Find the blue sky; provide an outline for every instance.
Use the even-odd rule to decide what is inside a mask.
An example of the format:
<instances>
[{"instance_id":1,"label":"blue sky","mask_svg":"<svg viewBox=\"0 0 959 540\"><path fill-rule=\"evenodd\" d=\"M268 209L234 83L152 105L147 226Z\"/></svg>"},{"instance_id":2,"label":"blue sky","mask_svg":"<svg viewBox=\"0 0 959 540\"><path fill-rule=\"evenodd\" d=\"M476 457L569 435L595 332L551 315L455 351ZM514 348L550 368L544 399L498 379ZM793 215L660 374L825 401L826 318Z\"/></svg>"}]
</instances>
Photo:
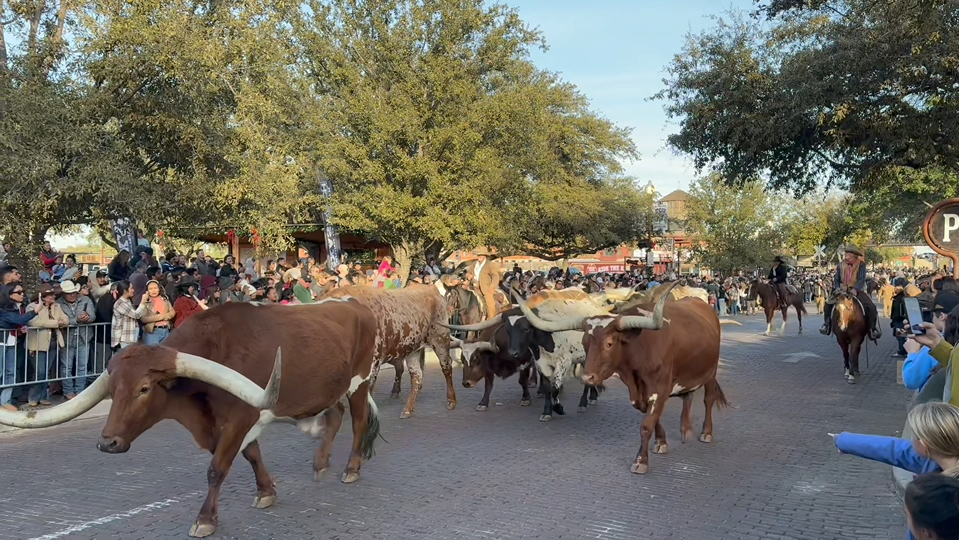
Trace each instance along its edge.
<instances>
[{"instance_id":1,"label":"blue sky","mask_svg":"<svg viewBox=\"0 0 959 540\"><path fill-rule=\"evenodd\" d=\"M711 15L721 15L731 9L754 10L753 0L520 0L504 0L506 4L518 9L523 20L543 33L549 49L545 52L535 51L532 57L538 67L562 74L563 79L574 84L590 99L593 109L619 125L633 128L632 137L642 157L637 161L625 163L627 172L642 184L650 180L662 195L679 188L686 189L696 172L687 160L666 148L664 139L677 128L667 123L662 102L647 99L662 88L665 67L681 49L686 33L712 27Z\"/></svg>"}]
</instances>

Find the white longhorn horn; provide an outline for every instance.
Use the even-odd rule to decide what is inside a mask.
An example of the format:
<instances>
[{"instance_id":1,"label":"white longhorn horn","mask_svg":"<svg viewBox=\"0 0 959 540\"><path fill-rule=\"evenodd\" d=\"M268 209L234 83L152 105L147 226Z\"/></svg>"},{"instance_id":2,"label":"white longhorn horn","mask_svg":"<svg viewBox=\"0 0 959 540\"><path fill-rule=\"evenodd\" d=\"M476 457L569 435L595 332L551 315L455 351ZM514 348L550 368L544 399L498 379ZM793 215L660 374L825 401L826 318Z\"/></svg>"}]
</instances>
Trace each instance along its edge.
<instances>
[{"instance_id":1,"label":"white longhorn horn","mask_svg":"<svg viewBox=\"0 0 959 540\"><path fill-rule=\"evenodd\" d=\"M585 317L571 317L556 321L548 321L537 316L526 304L522 299L517 296L516 299L523 313L529 321L531 325L540 330L546 332L557 332L581 329Z\"/></svg>"},{"instance_id":2,"label":"white longhorn horn","mask_svg":"<svg viewBox=\"0 0 959 540\"><path fill-rule=\"evenodd\" d=\"M443 327L453 330L460 331L481 331L496 325L502 321L502 314L499 314L491 319L469 325L455 325L439 322L438 324Z\"/></svg>"},{"instance_id":3,"label":"white longhorn horn","mask_svg":"<svg viewBox=\"0 0 959 540\"><path fill-rule=\"evenodd\" d=\"M458 339L452 339L451 338L449 347L452 349L455 348L462 348L464 342Z\"/></svg>"},{"instance_id":4,"label":"white longhorn horn","mask_svg":"<svg viewBox=\"0 0 959 540\"><path fill-rule=\"evenodd\" d=\"M41 428L53 426L64 423L77 417L90 410L109 395L108 384L109 374L105 371L88 387L73 399L62 404L46 409L13 412L0 409L0 424L21 428Z\"/></svg>"},{"instance_id":5,"label":"white longhorn horn","mask_svg":"<svg viewBox=\"0 0 959 540\"><path fill-rule=\"evenodd\" d=\"M663 313L666 300L669 294L678 282L673 282L666 290L657 303L651 317L643 316L620 316L617 322L617 326L620 330L635 329L643 329L658 330L662 328L664 321Z\"/></svg>"},{"instance_id":6,"label":"white longhorn horn","mask_svg":"<svg viewBox=\"0 0 959 540\"><path fill-rule=\"evenodd\" d=\"M199 356L180 352L176 355L176 372L177 376L201 381L220 388L258 409L269 409L274 406L279 396L281 369L281 350L278 346L272 374L266 388L262 388L242 374L228 367Z\"/></svg>"}]
</instances>

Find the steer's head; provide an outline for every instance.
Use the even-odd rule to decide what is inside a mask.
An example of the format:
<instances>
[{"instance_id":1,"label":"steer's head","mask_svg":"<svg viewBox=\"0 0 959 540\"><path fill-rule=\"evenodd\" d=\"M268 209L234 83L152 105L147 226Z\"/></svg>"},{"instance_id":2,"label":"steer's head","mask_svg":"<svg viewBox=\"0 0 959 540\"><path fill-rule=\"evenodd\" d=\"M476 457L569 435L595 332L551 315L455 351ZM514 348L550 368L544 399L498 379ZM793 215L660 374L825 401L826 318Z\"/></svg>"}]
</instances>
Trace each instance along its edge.
<instances>
[{"instance_id":1,"label":"steer's head","mask_svg":"<svg viewBox=\"0 0 959 540\"><path fill-rule=\"evenodd\" d=\"M207 359L162 346L133 345L123 349L113 356L108 365L108 389L113 401L107 422L100 435L97 446L104 453L125 453L137 437L162 419L172 418L186 425L200 423L202 416L208 413L199 402L183 395L171 396L178 383L190 379L221 388L250 405L259 408L271 408L277 400L279 394L281 351L277 349L273 372L265 390L242 374L230 368Z\"/></svg>"},{"instance_id":2,"label":"steer's head","mask_svg":"<svg viewBox=\"0 0 959 540\"><path fill-rule=\"evenodd\" d=\"M171 417L174 412L168 399L168 392L177 383L176 366L177 350L165 347L151 347L143 345L132 345L121 350L113 356L108 365L109 379L108 389L113 401L107 421L98 442L98 449L108 453L122 453L128 451L132 442L141 434L163 419Z\"/></svg>"},{"instance_id":3,"label":"steer's head","mask_svg":"<svg viewBox=\"0 0 959 540\"><path fill-rule=\"evenodd\" d=\"M535 327L531 325L529 319L521 314L511 314L504 317L503 321L508 343L507 352L511 359L518 359L529 353L534 347L539 332Z\"/></svg>"},{"instance_id":4,"label":"steer's head","mask_svg":"<svg viewBox=\"0 0 959 540\"><path fill-rule=\"evenodd\" d=\"M608 316L587 318L581 323L584 331L583 344L587 355L582 379L586 384L597 385L613 375L620 360L629 353L625 350L629 342L645 330L657 330L663 327L664 319L663 314L668 290L654 306L652 313L636 306L614 317Z\"/></svg>"},{"instance_id":5,"label":"steer's head","mask_svg":"<svg viewBox=\"0 0 959 540\"><path fill-rule=\"evenodd\" d=\"M495 341L487 341L465 342L458 340L451 341L451 348L460 348L462 353L463 375L462 383L465 388L474 388L479 382L485 378L487 367L487 362L486 355L496 354L499 350L498 346Z\"/></svg>"}]
</instances>

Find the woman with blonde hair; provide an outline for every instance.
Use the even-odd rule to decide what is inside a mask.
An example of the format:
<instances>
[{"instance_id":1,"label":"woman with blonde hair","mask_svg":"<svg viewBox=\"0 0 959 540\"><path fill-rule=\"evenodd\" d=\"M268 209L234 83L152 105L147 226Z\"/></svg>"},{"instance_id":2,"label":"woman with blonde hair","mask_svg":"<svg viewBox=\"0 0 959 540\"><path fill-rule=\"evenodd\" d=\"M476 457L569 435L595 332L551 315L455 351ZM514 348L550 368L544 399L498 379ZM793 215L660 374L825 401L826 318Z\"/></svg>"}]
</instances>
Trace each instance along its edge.
<instances>
[{"instance_id":1,"label":"woman with blonde hair","mask_svg":"<svg viewBox=\"0 0 959 540\"><path fill-rule=\"evenodd\" d=\"M892 437L849 433L831 434L840 453L853 455L895 466L916 474L935 473L939 472L952 477L959 477L959 408L948 403L938 402L918 404L907 415L907 424L912 434L912 439L908 440ZM915 539L910 531L908 538Z\"/></svg>"}]
</instances>

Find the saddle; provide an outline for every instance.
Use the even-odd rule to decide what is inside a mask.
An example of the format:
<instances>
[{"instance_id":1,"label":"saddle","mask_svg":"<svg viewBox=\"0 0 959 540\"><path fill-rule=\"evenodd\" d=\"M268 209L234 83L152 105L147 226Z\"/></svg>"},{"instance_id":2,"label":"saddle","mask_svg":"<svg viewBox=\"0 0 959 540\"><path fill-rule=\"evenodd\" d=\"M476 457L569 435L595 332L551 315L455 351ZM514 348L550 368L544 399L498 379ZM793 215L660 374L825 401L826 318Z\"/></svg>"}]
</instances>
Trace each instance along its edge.
<instances>
[{"instance_id":1,"label":"saddle","mask_svg":"<svg viewBox=\"0 0 959 540\"><path fill-rule=\"evenodd\" d=\"M790 295L797 294L799 293L798 289L794 286L791 284L786 283L788 284L785 285L787 291Z\"/></svg>"}]
</instances>

